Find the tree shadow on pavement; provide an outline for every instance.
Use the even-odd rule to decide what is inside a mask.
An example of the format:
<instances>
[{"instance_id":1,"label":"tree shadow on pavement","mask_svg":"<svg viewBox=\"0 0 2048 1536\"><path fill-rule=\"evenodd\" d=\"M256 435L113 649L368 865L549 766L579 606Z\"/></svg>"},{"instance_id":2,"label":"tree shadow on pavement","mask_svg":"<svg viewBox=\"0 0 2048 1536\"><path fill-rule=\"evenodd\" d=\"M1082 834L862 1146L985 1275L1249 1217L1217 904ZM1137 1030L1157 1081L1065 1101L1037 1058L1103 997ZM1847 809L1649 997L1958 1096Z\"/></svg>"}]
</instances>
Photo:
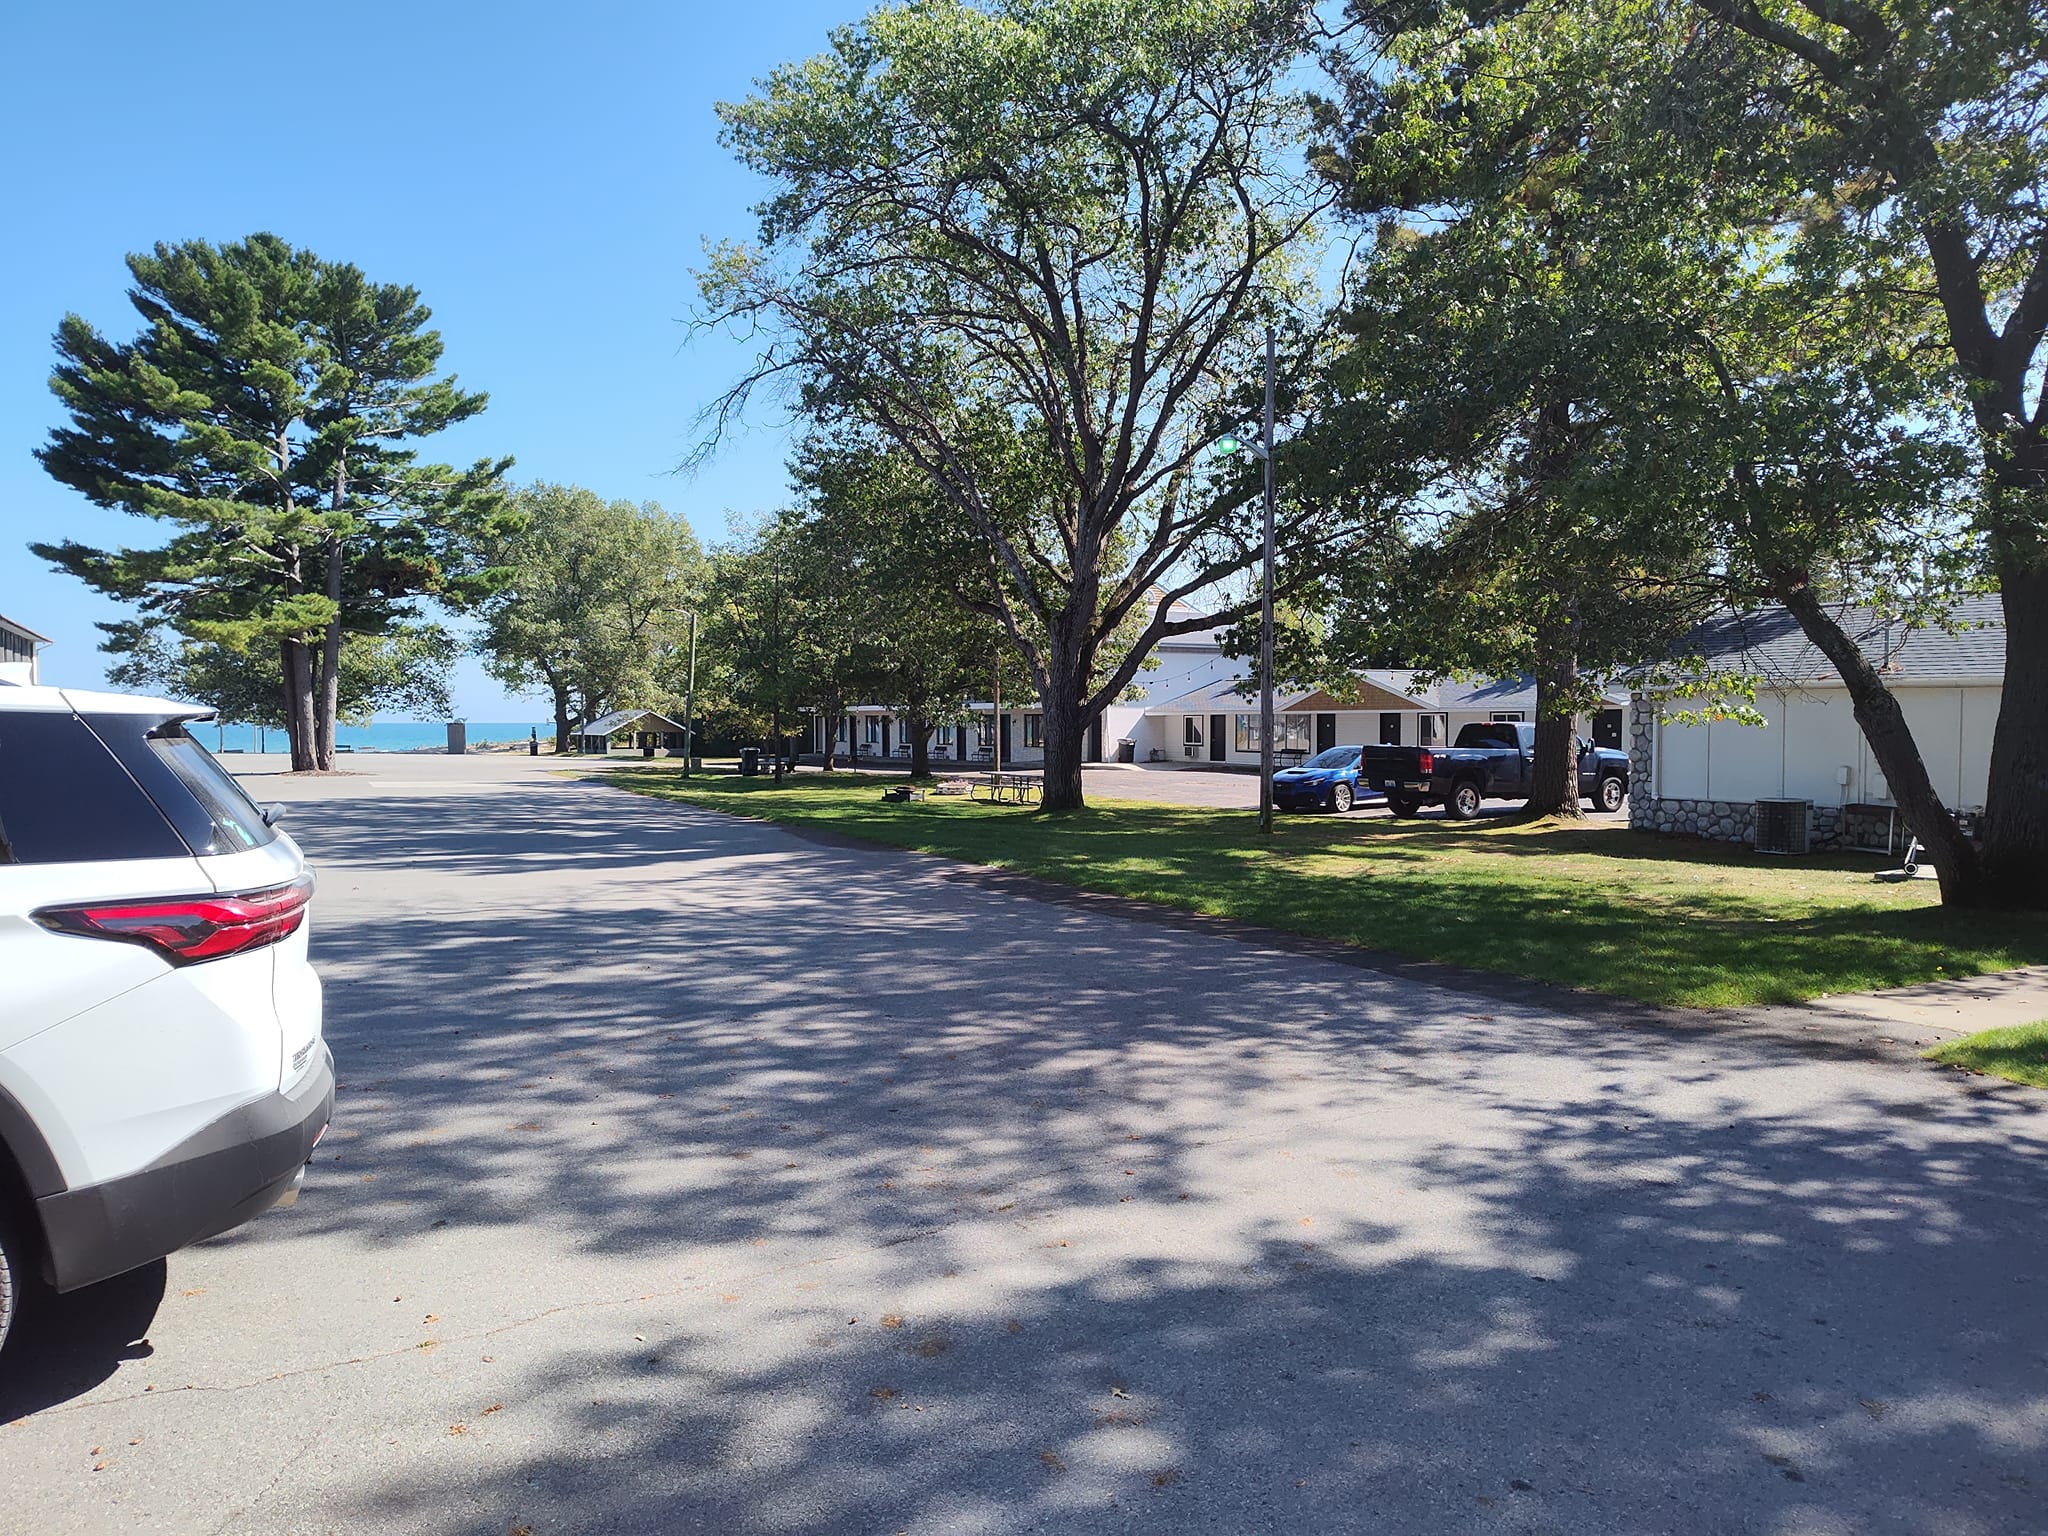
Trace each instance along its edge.
<instances>
[{"instance_id":1,"label":"tree shadow on pavement","mask_svg":"<svg viewBox=\"0 0 2048 1536\"><path fill-rule=\"evenodd\" d=\"M2047 1116L1895 1065L1815 1058L1768 1042L1605 1025L972 887L896 853L799 845L772 829L590 797L572 831L510 792L393 842L373 803L328 806L304 835L331 893L314 930L342 1082L335 1127L289 1229L244 1228L236 1243L338 1236L385 1248L463 1232L626 1265L606 1338L447 1343L501 1360L467 1432L333 1495L331 1513L374 1529L583 1531L1616 1530L2015 1531L2038 1528L2048 1443L2048 1323L2030 1298L2048 1264ZM348 864L398 858L469 879L457 904L426 890L350 906ZM533 1316L574 1307L535 1281Z\"/></svg>"}]
</instances>

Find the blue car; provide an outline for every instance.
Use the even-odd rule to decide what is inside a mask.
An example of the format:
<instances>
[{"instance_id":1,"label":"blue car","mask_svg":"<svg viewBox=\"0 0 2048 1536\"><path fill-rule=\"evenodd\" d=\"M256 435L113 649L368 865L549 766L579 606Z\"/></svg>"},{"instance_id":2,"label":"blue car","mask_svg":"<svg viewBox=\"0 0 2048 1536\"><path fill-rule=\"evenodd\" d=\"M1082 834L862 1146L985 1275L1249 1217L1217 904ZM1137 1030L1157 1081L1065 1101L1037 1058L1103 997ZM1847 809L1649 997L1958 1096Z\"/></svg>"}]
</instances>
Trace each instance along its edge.
<instances>
[{"instance_id":1,"label":"blue car","mask_svg":"<svg viewBox=\"0 0 2048 1536\"><path fill-rule=\"evenodd\" d=\"M1371 792L1361 791L1359 777L1362 748L1355 746L1339 746L1324 750L1297 767L1277 771L1274 775L1275 806L1284 810L1332 810L1345 813Z\"/></svg>"}]
</instances>

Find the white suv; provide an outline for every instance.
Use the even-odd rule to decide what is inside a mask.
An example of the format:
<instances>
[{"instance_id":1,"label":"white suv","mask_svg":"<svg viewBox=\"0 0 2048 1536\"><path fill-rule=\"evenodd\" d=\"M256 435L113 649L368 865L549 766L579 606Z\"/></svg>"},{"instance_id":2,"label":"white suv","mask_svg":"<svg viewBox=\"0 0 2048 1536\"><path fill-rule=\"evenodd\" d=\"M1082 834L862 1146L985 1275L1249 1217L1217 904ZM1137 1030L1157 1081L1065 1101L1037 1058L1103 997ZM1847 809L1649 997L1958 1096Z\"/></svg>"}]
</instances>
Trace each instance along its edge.
<instances>
[{"instance_id":1,"label":"white suv","mask_svg":"<svg viewBox=\"0 0 2048 1536\"><path fill-rule=\"evenodd\" d=\"M38 1278L61 1292L116 1275L291 1201L333 1108L332 1058L321 1036L321 986L308 961L307 906L314 883L300 850L183 727L206 713L158 699L0 684L0 1344Z\"/></svg>"}]
</instances>

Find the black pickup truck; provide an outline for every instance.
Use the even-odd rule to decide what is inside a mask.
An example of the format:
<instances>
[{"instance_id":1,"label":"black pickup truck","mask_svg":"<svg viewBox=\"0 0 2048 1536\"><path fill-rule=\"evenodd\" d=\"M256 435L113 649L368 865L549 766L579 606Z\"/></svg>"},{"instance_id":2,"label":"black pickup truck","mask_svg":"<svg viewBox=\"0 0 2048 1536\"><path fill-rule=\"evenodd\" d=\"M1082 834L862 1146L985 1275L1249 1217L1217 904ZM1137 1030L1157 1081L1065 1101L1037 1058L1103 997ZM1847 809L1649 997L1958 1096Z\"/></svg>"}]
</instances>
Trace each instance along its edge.
<instances>
[{"instance_id":1,"label":"black pickup truck","mask_svg":"<svg viewBox=\"0 0 2048 1536\"><path fill-rule=\"evenodd\" d=\"M1358 771L1360 792L1382 791L1394 816L1413 816L1424 803L1443 803L1448 816L1462 821L1476 818L1485 799L1525 799L1530 792L1536 727L1528 723L1470 723L1460 730L1453 747L1365 746ZM1621 751L1595 747L1580 739L1578 763L1579 789L1600 811L1617 812L1628 791L1629 761Z\"/></svg>"}]
</instances>

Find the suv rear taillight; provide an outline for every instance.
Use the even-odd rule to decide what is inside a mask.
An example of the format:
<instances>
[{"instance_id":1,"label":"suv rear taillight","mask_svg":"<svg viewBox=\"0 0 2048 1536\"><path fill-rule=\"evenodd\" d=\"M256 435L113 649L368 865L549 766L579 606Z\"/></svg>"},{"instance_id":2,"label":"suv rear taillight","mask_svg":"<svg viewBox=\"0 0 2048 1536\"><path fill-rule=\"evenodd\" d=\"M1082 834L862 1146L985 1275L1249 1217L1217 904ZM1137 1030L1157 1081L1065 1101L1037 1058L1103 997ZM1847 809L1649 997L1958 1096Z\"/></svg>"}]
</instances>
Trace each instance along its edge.
<instances>
[{"instance_id":1,"label":"suv rear taillight","mask_svg":"<svg viewBox=\"0 0 2048 1536\"><path fill-rule=\"evenodd\" d=\"M1424 775L1434 774L1434 760L1432 752L1426 749L1420 751L1418 757L1418 771Z\"/></svg>"},{"instance_id":2,"label":"suv rear taillight","mask_svg":"<svg viewBox=\"0 0 2048 1536\"><path fill-rule=\"evenodd\" d=\"M315 885L309 875L288 884L246 893L117 901L39 910L32 915L39 924L58 933L141 944L154 949L176 966L242 953L274 943L300 928Z\"/></svg>"}]
</instances>

